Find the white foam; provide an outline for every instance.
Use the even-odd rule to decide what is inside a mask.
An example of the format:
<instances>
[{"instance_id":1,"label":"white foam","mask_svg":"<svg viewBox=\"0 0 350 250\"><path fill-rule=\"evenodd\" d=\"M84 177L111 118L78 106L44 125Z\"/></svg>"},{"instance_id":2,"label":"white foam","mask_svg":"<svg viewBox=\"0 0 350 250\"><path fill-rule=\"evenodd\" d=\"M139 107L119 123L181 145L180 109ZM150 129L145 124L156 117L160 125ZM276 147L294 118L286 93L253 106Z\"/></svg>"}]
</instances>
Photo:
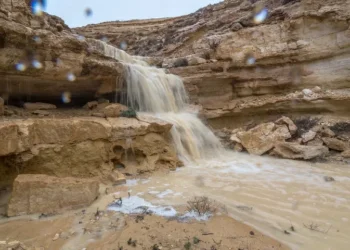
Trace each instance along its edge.
<instances>
[{"instance_id":1,"label":"white foam","mask_svg":"<svg viewBox=\"0 0 350 250\"><path fill-rule=\"evenodd\" d=\"M149 211L159 216L168 217L172 217L176 215L177 213L175 209L173 207L169 206L156 206L152 204L137 196L131 196L130 198L126 198L122 200L122 205L120 206L113 206L113 205L109 207L109 210L121 212L127 214L136 214L144 212L144 211L146 207L148 212Z\"/></svg>"}]
</instances>

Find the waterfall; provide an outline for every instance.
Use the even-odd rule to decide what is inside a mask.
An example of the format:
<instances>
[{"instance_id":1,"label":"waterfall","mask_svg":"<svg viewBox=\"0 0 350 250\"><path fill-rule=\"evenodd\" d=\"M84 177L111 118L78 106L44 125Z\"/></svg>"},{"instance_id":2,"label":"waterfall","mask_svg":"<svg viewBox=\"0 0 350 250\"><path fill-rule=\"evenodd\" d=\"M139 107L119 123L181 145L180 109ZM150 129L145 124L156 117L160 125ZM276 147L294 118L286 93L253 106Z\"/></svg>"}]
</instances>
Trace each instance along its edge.
<instances>
[{"instance_id":1,"label":"waterfall","mask_svg":"<svg viewBox=\"0 0 350 250\"><path fill-rule=\"evenodd\" d=\"M186 106L188 106L188 97L182 79L179 77L171 74L167 74L165 70L149 66L141 57L134 57L129 55L125 52L107 44L101 41L96 41L106 56L111 57L122 62L125 68L125 76L127 87L127 105L132 108L140 112L146 112L174 125L173 126L171 133L177 152L182 161L189 162L218 155L223 147L210 129L199 119L197 114L186 111Z\"/></svg>"}]
</instances>

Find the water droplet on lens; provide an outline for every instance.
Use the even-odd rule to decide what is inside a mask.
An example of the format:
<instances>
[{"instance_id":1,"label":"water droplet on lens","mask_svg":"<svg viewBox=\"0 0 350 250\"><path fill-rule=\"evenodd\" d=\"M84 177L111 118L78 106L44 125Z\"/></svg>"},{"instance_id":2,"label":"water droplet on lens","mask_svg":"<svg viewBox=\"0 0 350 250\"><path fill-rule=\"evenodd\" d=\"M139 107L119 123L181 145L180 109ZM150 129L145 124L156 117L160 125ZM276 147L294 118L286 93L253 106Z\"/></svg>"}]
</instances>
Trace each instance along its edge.
<instances>
[{"instance_id":1,"label":"water droplet on lens","mask_svg":"<svg viewBox=\"0 0 350 250\"><path fill-rule=\"evenodd\" d=\"M71 101L71 93L69 92L66 92L62 93L62 102L65 103L70 103Z\"/></svg>"},{"instance_id":2,"label":"water droplet on lens","mask_svg":"<svg viewBox=\"0 0 350 250\"><path fill-rule=\"evenodd\" d=\"M61 66L62 64L62 63L61 59L57 58L52 61L57 65L55 66Z\"/></svg>"},{"instance_id":3,"label":"water droplet on lens","mask_svg":"<svg viewBox=\"0 0 350 250\"><path fill-rule=\"evenodd\" d=\"M43 13L44 8L45 10L46 5L46 1L44 0L31 0L30 5L31 3L31 9L33 14L37 16L41 16Z\"/></svg>"},{"instance_id":4,"label":"water droplet on lens","mask_svg":"<svg viewBox=\"0 0 350 250\"><path fill-rule=\"evenodd\" d=\"M42 63L37 60L33 60L32 62L32 66L37 69L41 69L43 67Z\"/></svg>"},{"instance_id":5,"label":"water droplet on lens","mask_svg":"<svg viewBox=\"0 0 350 250\"><path fill-rule=\"evenodd\" d=\"M33 40L38 44L42 43L42 41L40 37L39 36L35 36L34 35Z\"/></svg>"},{"instance_id":6,"label":"water droplet on lens","mask_svg":"<svg viewBox=\"0 0 350 250\"><path fill-rule=\"evenodd\" d=\"M268 15L268 11L267 8L263 8L259 10L255 13L254 18L254 23L259 24L265 21Z\"/></svg>"},{"instance_id":7,"label":"water droplet on lens","mask_svg":"<svg viewBox=\"0 0 350 250\"><path fill-rule=\"evenodd\" d=\"M76 76L72 73L70 71L67 75L67 80L72 82L76 80Z\"/></svg>"},{"instance_id":8,"label":"water droplet on lens","mask_svg":"<svg viewBox=\"0 0 350 250\"><path fill-rule=\"evenodd\" d=\"M81 35L78 35L77 38L79 41L85 41L85 37Z\"/></svg>"},{"instance_id":9,"label":"water droplet on lens","mask_svg":"<svg viewBox=\"0 0 350 250\"><path fill-rule=\"evenodd\" d=\"M90 9L89 7L85 9L85 15L88 17L92 16L93 13L91 7Z\"/></svg>"},{"instance_id":10,"label":"water droplet on lens","mask_svg":"<svg viewBox=\"0 0 350 250\"><path fill-rule=\"evenodd\" d=\"M103 36L100 40L104 42L108 42L110 40L105 36Z\"/></svg>"},{"instance_id":11,"label":"water droplet on lens","mask_svg":"<svg viewBox=\"0 0 350 250\"><path fill-rule=\"evenodd\" d=\"M16 70L24 72L22 71L24 71L28 68L27 67L24 63L19 62L21 63L17 63L15 67L16 67Z\"/></svg>"},{"instance_id":12,"label":"water droplet on lens","mask_svg":"<svg viewBox=\"0 0 350 250\"><path fill-rule=\"evenodd\" d=\"M248 56L246 62L248 65L251 65L255 64L256 60L253 56Z\"/></svg>"},{"instance_id":13,"label":"water droplet on lens","mask_svg":"<svg viewBox=\"0 0 350 250\"><path fill-rule=\"evenodd\" d=\"M126 50L127 48L127 44L124 40L122 43L121 41L120 47L122 50Z\"/></svg>"}]
</instances>

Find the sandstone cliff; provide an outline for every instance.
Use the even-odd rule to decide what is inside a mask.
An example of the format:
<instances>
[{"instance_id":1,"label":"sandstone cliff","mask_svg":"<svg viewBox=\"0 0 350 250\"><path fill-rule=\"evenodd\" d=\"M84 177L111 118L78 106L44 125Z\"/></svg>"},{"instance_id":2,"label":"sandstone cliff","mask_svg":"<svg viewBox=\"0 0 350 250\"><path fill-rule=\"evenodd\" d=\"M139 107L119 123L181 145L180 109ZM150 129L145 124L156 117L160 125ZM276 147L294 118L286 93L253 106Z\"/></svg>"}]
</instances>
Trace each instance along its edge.
<instances>
[{"instance_id":1,"label":"sandstone cliff","mask_svg":"<svg viewBox=\"0 0 350 250\"><path fill-rule=\"evenodd\" d=\"M28 5L29 1L21 0L0 0L0 96L8 103L17 104L26 100L37 100L61 103L62 94L66 92L73 96L73 103L81 104L107 91L105 86L114 86L106 92L114 92L118 80L122 74L122 66L116 61L106 57L97 51L87 40L71 31L60 18L43 13L41 16L33 15Z\"/></svg>"},{"instance_id":2,"label":"sandstone cliff","mask_svg":"<svg viewBox=\"0 0 350 250\"><path fill-rule=\"evenodd\" d=\"M192 102L203 107L203 113L211 125L217 128L228 127L234 128L250 121L261 121L275 119L282 114L287 114L293 118L303 115L324 115L348 117L350 100L350 30L349 25L350 15L350 0L332 0L328 1L310 0L269 0L253 1L227 0L218 4L208 6L190 15L168 19L138 20L123 22L110 22L93 25L75 29L78 33L88 37L100 38L105 35L113 45L119 46L122 41L128 43L127 51L132 54L154 57L153 64L169 68L172 73L182 76L189 92ZM254 15L264 8L268 11L268 18L260 23L254 22Z\"/></svg>"}]
</instances>

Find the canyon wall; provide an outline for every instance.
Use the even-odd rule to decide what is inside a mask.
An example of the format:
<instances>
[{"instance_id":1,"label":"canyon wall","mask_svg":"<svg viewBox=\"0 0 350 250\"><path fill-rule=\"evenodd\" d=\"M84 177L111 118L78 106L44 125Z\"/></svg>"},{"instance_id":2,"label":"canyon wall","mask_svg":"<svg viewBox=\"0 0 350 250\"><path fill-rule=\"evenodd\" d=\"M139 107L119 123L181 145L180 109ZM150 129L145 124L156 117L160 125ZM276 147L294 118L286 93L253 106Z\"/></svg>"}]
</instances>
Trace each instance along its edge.
<instances>
[{"instance_id":1,"label":"canyon wall","mask_svg":"<svg viewBox=\"0 0 350 250\"><path fill-rule=\"evenodd\" d=\"M201 106L204 117L208 119L209 124L216 128L234 128L250 122L270 121L277 118L282 114L295 118L302 116L325 116L348 120L350 99L350 0L321 1L317 0L271 0L253 1L227 0L218 4L205 7L192 14L180 17L148 20L136 20L124 22L108 22L75 29L76 32L87 37L99 38L104 37L116 46L126 42L127 46L126 51L132 54L151 57L149 61L155 65L167 68L173 73L182 76L193 103ZM262 22L253 19L265 8L268 12L268 17Z\"/></svg>"}]
</instances>

